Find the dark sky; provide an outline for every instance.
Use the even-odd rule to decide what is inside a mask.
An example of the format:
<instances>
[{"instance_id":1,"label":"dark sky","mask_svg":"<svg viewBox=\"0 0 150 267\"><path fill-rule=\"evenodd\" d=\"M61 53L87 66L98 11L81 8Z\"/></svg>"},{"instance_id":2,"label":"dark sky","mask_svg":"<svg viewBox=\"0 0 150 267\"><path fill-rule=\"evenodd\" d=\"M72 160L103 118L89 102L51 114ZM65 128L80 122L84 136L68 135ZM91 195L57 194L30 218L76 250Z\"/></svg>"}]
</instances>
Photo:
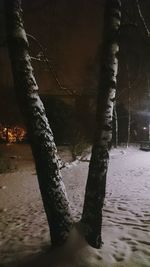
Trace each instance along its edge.
<instances>
[{"instance_id":1,"label":"dark sky","mask_svg":"<svg viewBox=\"0 0 150 267\"><path fill-rule=\"evenodd\" d=\"M24 0L22 3L24 14L24 24L27 33L32 35L37 38L46 49L46 54L55 70L62 85L73 90L78 94L92 94L96 92L99 79L100 56L102 39L103 24L104 0L50 0ZM134 97L137 95L141 98L144 91L146 92L147 88L147 78L150 72L150 43L146 36L143 25L139 19L135 0L122 0L123 8L123 23L137 24L137 27L124 27L121 31L120 53L118 91L124 90L121 96L123 100L126 99L127 92L124 88L128 87L126 64L129 64L131 82L136 81L132 92ZM1 90L0 107L0 122L4 120L13 121L18 120L17 104L15 100L9 60L6 48L0 47L0 86ZM60 89L44 63L38 63L34 61L32 63L34 67L36 79L39 86L39 91L41 95L61 95L65 92ZM149 17L150 4L150 0L141 0L140 4L147 24L150 29L150 15ZM4 12L2 6L3 1L0 1L0 29L1 43L5 38ZM30 52L31 56L35 56L40 52L37 44L30 39Z\"/></svg>"},{"instance_id":2,"label":"dark sky","mask_svg":"<svg viewBox=\"0 0 150 267\"><path fill-rule=\"evenodd\" d=\"M54 0L50 1L46 0L24 0L22 3L24 14L24 25L27 33L33 35L46 49L46 54L48 58L53 66L62 85L73 90L79 94L83 93L86 94L92 93L96 90L98 78L98 68L99 54L102 36L103 22L104 0L82 0L84 1L76 0ZM15 118L17 115L17 110L14 93L13 92L13 85L9 60L6 48L0 47L0 86L1 90L0 111L0 120L2 121L4 117L11 120L10 113ZM64 94L63 90L60 89L44 63L38 63L34 61L33 64L37 81L41 95L57 94ZM2 1L0 1L1 8L0 21L1 26L0 30L1 42L5 39L5 35L4 14L2 6ZM29 39L30 45L30 52L31 56L36 56L40 51L38 45L33 40ZM8 109L6 112L6 105Z\"/></svg>"},{"instance_id":3,"label":"dark sky","mask_svg":"<svg viewBox=\"0 0 150 267\"><path fill-rule=\"evenodd\" d=\"M46 51L47 57L51 60L61 82L67 87L73 88L76 90L83 90L86 85L89 71L95 71L95 64L99 51L99 46L101 42L101 37L103 18L103 1L90 0L82 1L71 1L63 0L55 1L35 0L33 1L23 1L24 21L26 32L36 37L47 50ZM40 63L36 65L35 70L39 84L40 89L42 93L51 90L51 93L55 93L55 89L58 89L56 84L45 69L46 65ZM7 87L11 84L9 79L10 73L8 70L7 60L6 55L3 54L1 57L3 69L3 73L1 82ZM38 45L29 38L31 49L31 55L34 55L39 52ZM88 87L92 87L91 83Z\"/></svg>"}]
</instances>

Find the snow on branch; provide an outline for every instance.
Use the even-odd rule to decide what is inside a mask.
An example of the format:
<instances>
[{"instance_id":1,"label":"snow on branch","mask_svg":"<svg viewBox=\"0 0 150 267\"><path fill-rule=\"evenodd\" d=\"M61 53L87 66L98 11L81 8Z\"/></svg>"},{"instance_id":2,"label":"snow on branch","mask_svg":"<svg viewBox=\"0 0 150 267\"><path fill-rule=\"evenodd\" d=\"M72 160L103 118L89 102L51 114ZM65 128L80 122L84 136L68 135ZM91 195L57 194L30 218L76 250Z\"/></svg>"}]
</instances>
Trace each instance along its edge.
<instances>
[{"instance_id":1,"label":"snow on branch","mask_svg":"<svg viewBox=\"0 0 150 267\"><path fill-rule=\"evenodd\" d=\"M148 37L150 37L150 32L145 20L144 16L143 16L139 2L139 0L136 0L136 2L138 10L139 15L141 20L143 24Z\"/></svg>"},{"instance_id":2,"label":"snow on branch","mask_svg":"<svg viewBox=\"0 0 150 267\"><path fill-rule=\"evenodd\" d=\"M60 89L66 91L67 94L72 95L76 94L76 91L74 90L63 86L58 77L55 70L54 69L54 68L47 57L45 52L45 48L43 46L33 35L29 34L26 35L30 38L39 46L40 50L39 55L38 53L37 57L31 57L32 60L34 60L46 63L47 65L48 70L49 70L58 86Z\"/></svg>"}]
</instances>

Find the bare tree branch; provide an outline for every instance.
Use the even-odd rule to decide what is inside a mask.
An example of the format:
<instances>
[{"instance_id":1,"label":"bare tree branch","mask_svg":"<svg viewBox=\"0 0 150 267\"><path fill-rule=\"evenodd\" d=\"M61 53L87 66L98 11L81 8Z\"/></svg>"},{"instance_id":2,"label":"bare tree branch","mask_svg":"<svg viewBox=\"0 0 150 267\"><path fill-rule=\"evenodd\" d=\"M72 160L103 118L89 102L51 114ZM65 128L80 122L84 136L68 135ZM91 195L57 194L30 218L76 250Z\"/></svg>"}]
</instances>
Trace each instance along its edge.
<instances>
[{"instance_id":1,"label":"bare tree branch","mask_svg":"<svg viewBox=\"0 0 150 267\"><path fill-rule=\"evenodd\" d=\"M138 24L133 22L125 22L127 23L122 23L121 28L120 26L120 31L123 29L131 27L137 28L138 26Z\"/></svg>"},{"instance_id":2,"label":"bare tree branch","mask_svg":"<svg viewBox=\"0 0 150 267\"><path fill-rule=\"evenodd\" d=\"M37 57L32 57L32 59L38 61L45 62L47 65L48 70L49 70L57 84L60 89L66 91L66 93L72 95L76 94L76 91L74 90L63 86L58 77L55 70L54 69L54 68L47 57L45 52L45 48L43 46L33 35L29 34L26 35L33 40L38 45L40 49L41 56Z\"/></svg>"},{"instance_id":3,"label":"bare tree branch","mask_svg":"<svg viewBox=\"0 0 150 267\"><path fill-rule=\"evenodd\" d=\"M139 2L139 0L136 0L137 7L139 15L140 18L144 26L147 36L150 37L150 32L145 20L144 16L143 16Z\"/></svg>"}]
</instances>

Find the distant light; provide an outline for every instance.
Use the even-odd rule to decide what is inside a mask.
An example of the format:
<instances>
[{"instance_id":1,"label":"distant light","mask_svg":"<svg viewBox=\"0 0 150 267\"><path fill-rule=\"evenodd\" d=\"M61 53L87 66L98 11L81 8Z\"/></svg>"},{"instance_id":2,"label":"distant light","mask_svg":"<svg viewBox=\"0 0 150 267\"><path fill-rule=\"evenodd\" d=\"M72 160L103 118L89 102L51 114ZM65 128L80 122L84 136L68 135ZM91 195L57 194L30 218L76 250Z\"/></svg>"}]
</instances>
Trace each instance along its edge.
<instances>
[{"instance_id":1,"label":"distant light","mask_svg":"<svg viewBox=\"0 0 150 267\"><path fill-rule=\"evenodd\" d=\"M147 130L147 127L143 127L143 130Z\"/></svg>"}]
</instances>

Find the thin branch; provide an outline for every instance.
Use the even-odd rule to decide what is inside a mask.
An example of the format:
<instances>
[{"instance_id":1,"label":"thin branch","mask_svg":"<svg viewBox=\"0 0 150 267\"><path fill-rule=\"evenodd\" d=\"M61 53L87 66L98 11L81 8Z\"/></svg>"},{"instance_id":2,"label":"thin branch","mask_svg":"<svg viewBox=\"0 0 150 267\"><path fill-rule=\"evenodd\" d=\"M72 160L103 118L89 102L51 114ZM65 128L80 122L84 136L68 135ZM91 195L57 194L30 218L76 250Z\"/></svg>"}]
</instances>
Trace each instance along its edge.
<instances>
[{"instance_id":1,"label":"thin branch","mask_svg":"<svg viewBox=\"0 0 150 267\"><path fill-rule=\"evenodd\" d=\"M125 22L127 23L122 23L121 28L120 26L120 31L123 29L131 27L137 28L138 26L138 24L133 22Z\"/></svg>"},{"instance_id":2,"label":"thin branch","mask_svg":"<svg viewBox=\"0 0 150 267\"><path fill-rule=\"evenodd\" d=\"M140 18L144 26L147 36L150 37L150 32L145 20L144 16L143 16L139 2L139 0L136 0L137 7Z\"/></svg>"},{"instance_id":3,"label":"thin branch","mask_svg":"<svg viewBox=\"0 0 150 267\"><path fill-rule=\"evenodd\" d=\"M32 40L36 42L36 43L39 47L43 57L43 61L41 58L36 57L32 57L33 60L44 62L47 64L48 69L52 75L53 77L60 89L66 91L66 93L73 95L76 94L75 90L65 87L62 85L53 67L46 55L45 50L45 49L42 45L33 35L29 34L27 34L28 37L32 39Z\"/></svg>"},{"instance_id":4,"label":"thin branch","mask_svg":"<svg viewBox=\"0 0 150 267\"><path fill-rule=\"evenodd\" d=\"M135 88L138 84L139 86L139 80L142 76L143 75L139 75L136 80L131 83L130 81L130 87L133 88ZM128 90L128 87L124 87L121 91L122 92L118 92L118 94L116 96L117 99L124 93Z\"/></svg>"},{"instance_id":5,"label":"thin branch","mask_svg":"<svg viewBox=\"0 0 150 267\"><path fill-rule=\"evenodd\" d=\"M45 60L41 60L40 58L36 57L30 56L31 59L37 61L41 62L45 62Z\"/></svg>"}]
</instances>

